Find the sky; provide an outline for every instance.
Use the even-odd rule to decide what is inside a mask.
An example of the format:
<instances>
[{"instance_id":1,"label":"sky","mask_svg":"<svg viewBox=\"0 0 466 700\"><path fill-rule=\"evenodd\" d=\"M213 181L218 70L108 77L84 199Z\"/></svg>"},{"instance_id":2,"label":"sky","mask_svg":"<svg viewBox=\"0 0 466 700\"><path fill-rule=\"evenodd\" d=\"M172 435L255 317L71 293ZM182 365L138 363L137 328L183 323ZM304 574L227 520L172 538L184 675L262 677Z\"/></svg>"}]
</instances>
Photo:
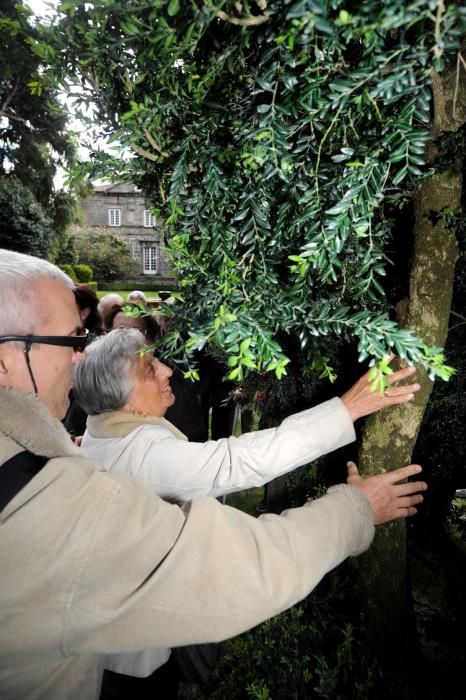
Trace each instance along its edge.
<instances>
[{"instance_id":1,"label":"sky","mask_svg":"<svg viewBox=\"0 0 466 700\"><path fill-rule=\"evenodd\" d=\"M28 6L33 10L34 14L42 19L46 19L48 15L52 13L54 7L58 4L58 0L24 0L24 4Z\"/></svg>"}]
</instances>

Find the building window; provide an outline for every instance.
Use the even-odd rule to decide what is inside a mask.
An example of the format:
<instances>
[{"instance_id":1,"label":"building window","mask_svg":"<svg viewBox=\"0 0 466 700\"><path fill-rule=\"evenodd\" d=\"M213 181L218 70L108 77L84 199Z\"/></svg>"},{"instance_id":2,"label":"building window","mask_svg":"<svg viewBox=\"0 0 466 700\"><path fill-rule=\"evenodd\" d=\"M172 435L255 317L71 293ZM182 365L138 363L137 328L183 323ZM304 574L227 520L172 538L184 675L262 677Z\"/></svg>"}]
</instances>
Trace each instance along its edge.
<instances>
[{"instance_id":1,"label":"building window","mask_svg":"<svg viewBox=\"0 0 466 700\"><path fill-rule=\"evenodd\" d=\"M151 212L151 211L147 209L145 210L144 211L144 227L149 228L153 228L155 225L155 218Z\"/></svg>"},{"instance_id":2,"label":"building window","mask_svg":"<svg viewBox=\"0 0 466 700\"><path fill-rule=\"evenodd\" d=\"M110 208L112 209L108 209L108 225L111 226L120 226L121 224L120 209L116 209Z\"/></svg>"},{"instance_id":3,"label":"building window","mask_svg":"<svg viewBox=\"0 0 466 700\"><path fill-rule=\"evenodd\" d=\"M144 274L156 274L158 265L158 251L157 246L153 245L143 245L143 270Z\"/></svg>"}]
</instances>

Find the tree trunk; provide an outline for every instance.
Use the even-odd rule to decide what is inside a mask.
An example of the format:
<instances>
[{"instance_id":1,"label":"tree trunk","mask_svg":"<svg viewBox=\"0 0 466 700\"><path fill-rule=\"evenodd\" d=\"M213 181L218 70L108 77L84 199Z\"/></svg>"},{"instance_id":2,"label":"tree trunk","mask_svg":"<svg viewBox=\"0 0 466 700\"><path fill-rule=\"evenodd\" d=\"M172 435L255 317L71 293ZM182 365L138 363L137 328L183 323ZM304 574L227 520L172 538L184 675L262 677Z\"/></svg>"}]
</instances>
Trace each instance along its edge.
<instances>
[{"instance_id":1,"label":"tree trunk","mask_svg":"<svg viewBox=\"0 0 466 700\"><path fill-rule=\"evenodd\" d=\"M399 324L411 329L430 345L444 346L448 331L448 320L451 303L455 265L458 253L454 228L448 225L447 211L456 212L460 209L462 182L462 164L458 161L446 172L440 173L425 181L415 196L414 250L410 278L409 297L399 306ZM375 541L369 552L359 559L358 578L367 632L377 656L398 665L405 659L409 633L408 587L406 569L406 527L404 522L399 521L377 529ZM418 369L416 379L421 383L421 389L413 402L375 414L368 419L365 425L359 457L360 471L366 475L394 469L409 463L433 384L422 369ZM433 87L435 116L432 132L434 138L444 131L456 131L466 120L466 83L464 71L455 94L456 69L441 77L434 75ZM429 158L435 157L434 146L431 144Z\"/></svg>"}]
</instances>

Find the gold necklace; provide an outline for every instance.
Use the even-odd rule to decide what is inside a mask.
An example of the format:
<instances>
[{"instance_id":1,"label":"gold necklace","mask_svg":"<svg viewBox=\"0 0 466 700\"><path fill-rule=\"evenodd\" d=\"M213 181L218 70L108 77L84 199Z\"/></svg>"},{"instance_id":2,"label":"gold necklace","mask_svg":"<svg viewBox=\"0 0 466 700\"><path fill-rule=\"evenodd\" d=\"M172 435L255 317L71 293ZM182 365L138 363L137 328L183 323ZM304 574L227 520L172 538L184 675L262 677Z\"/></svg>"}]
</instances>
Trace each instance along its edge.
<instances>
[{"instance_id":1,"label":"gold necklace","mask_svg":"<svg viewBox=\"0 0 466 700\"><path fill-rule=\"evenodd\" d=\"M124 412L126 412L139 417L149 417L147 413L133 409L124 409L123 408Z\"/></svg>"}]
</instances>

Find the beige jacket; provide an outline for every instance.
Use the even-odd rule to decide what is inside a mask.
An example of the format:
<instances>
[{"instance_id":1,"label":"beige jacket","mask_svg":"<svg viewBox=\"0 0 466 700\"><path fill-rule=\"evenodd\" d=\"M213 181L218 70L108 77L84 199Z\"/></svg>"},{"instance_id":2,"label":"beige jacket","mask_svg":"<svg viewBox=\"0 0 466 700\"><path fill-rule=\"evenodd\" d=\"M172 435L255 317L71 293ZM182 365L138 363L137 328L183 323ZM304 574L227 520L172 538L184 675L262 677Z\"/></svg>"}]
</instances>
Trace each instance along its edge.
<instances>
[{"instance_id":1,"label":"beige jacket","mask_svg":"<svg viewBox=\"0 0 466 700\"><path fill-rule=\"evenodd\" d=\"M10 389L0 389L0 465L24 448L48 457L49 463L0 513L0 697L4 700L43 700L90 699L98 697L101 678L100 655L218 640L238 634L304 598L328 571L348 556L357 554L369 547L374 531L372 512L365 497L347 485L337 486L317 501L277 516L267 515L257 520L210 499L200 499L181 508L169 505L127 476L101 472L73 446L60 423L54 420L37 397Z\"/></svg>"},{"instance_id":2,"label":"beige jacket","mask_svg":"<svg viewBox=\"0 0 466 700\"><path fill-rule=\"evenodd\" d=\"M188 442L185 436L163 417L142 417L121 410L88 417L82 444L92 459L109 471L129 474L143 481L154 493L170 501L183 502L205 496L220 496L239 490L259 486L354 440L355 436L353 422L342 401L336 397L317 406L289 416L278 427L202 443ZM105 668L131 676L146 677L167 661L171 651L167 649L151 649L132 654L109 655L105 660Z\"/></svg>"}]
</instances>

